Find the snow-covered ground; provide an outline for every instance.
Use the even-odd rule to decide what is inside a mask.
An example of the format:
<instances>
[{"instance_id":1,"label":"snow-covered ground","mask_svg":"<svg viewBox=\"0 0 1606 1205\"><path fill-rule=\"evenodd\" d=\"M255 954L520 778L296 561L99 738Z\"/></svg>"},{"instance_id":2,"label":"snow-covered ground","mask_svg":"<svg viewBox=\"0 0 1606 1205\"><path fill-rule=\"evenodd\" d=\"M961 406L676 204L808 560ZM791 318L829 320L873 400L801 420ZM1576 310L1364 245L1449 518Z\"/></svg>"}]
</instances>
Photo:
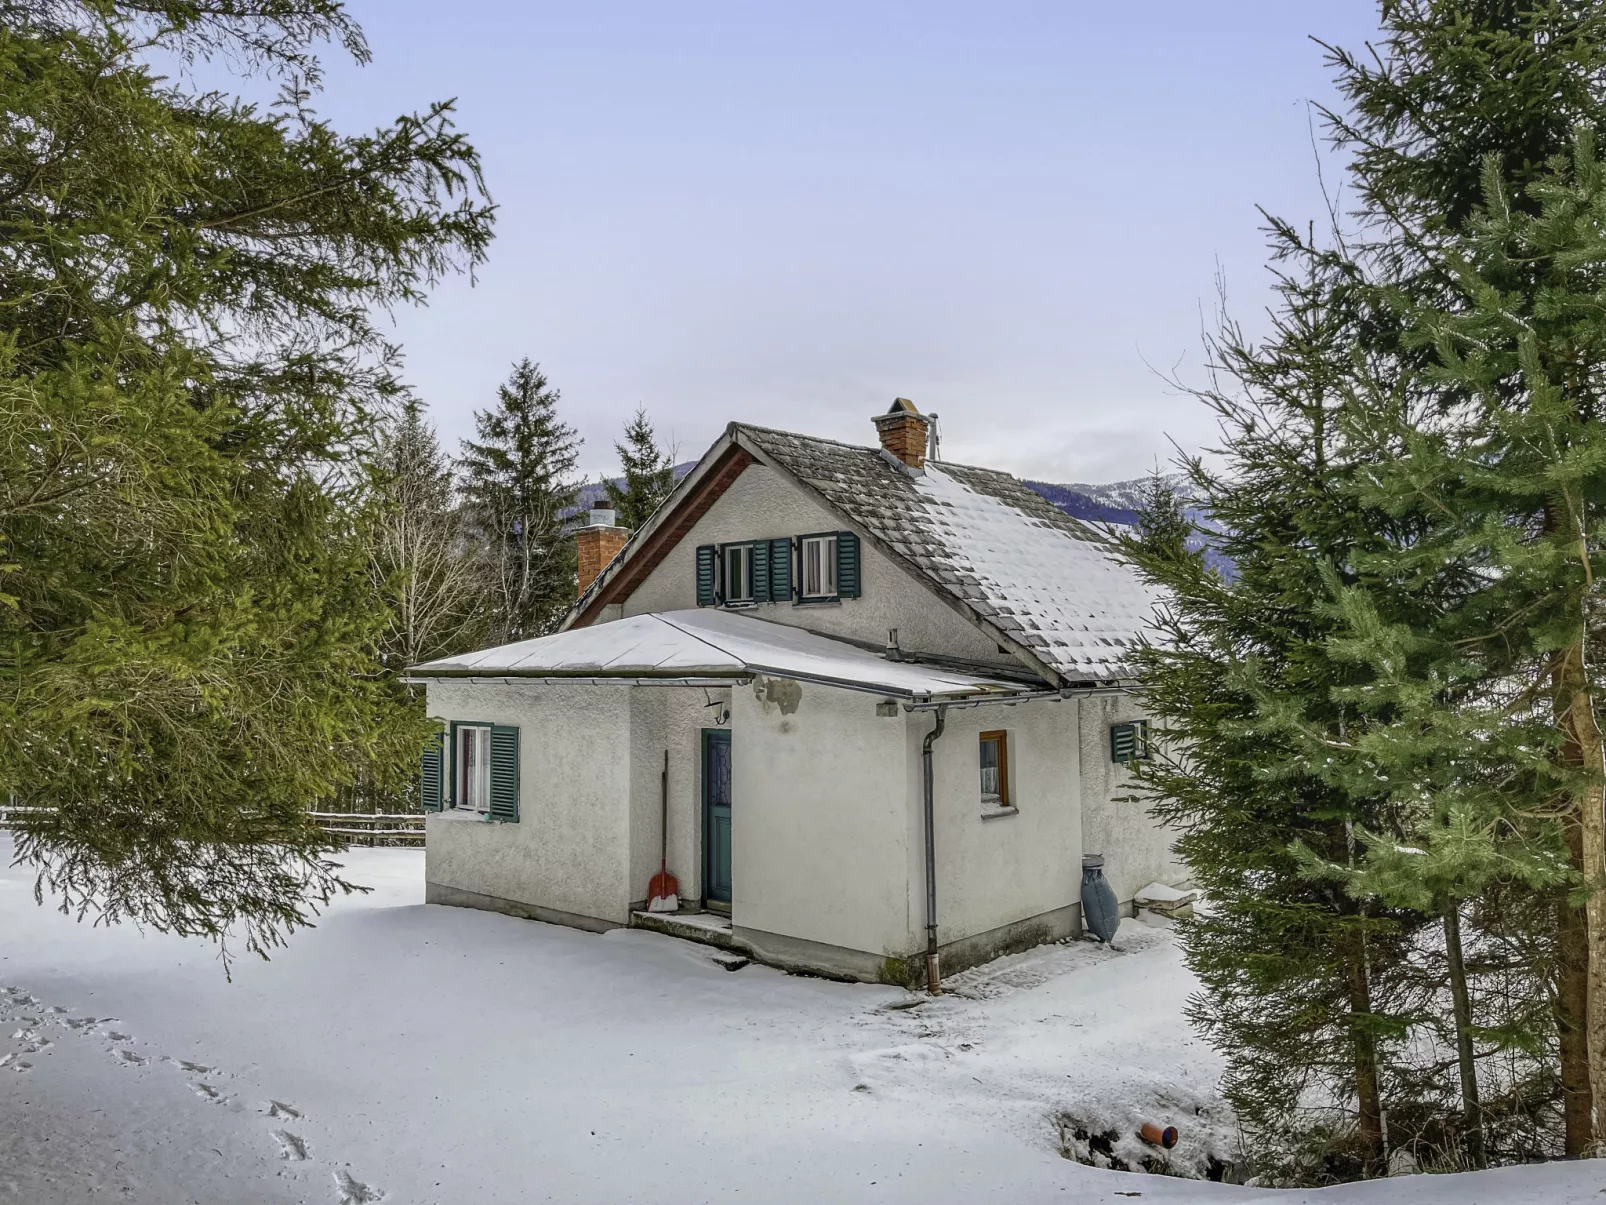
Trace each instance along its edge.
<instances>
[{"instance_id":1,"label":"snow-covered ground","mask_svg":"<svg viewBox=\"0 0 1606 1205\"><path fill-rule=\"evenodd\" d=\"M1229 1140L1213 1086L1220 1064L1179 1017L1192 983L1168 934L1126 922L1117 952L1076 943L1034 951L955 978L950 995L927 1003L899 990L791 977L755 965L730 973L703 948L638 930L595 935L493 915L424 905L418 851L352 851L348 869L374 893L343 902L270 963L240 961L228 983L210 945L121 928L95 929L33 905L27 874L0 870L0 1201L45 1205L98 1201L231 1203L768 1202L1206 1202L1566 1203L1602 1200L1606 1164L1555 1165L1460 1177L1419 1177L1321 1192L1275 1192L1094 1169L1059 1156L1061 1110L1127 1134L1146 1118L1180 1126L1179 1161L1198 1160L1205 1145Z\"/></svg>"}]
</instances>

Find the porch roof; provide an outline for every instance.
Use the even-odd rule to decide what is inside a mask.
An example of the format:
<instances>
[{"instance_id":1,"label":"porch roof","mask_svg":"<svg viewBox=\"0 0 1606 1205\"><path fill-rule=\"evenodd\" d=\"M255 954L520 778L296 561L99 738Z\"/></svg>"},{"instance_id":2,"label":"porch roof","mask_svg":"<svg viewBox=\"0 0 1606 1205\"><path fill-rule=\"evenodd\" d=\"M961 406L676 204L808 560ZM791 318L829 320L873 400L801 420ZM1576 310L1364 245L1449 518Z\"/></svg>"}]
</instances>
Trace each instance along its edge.
<instances>
[{"instance_id":1,"label":"porch roof","mask_svg":"<svg viewBox=\"0 0 1606 1205\"><path fill-rule=\"evenodd\" d=\"M757 674L815 682L908 699L997 698L1040 694L1048 687L924 664L892 661L853 644L788 626L725 611L685 610L641 615L564 631L548 636L421 664L409 672L418 679L493 677L617 681L747 678Z\"/></svg>"}]
</instances>

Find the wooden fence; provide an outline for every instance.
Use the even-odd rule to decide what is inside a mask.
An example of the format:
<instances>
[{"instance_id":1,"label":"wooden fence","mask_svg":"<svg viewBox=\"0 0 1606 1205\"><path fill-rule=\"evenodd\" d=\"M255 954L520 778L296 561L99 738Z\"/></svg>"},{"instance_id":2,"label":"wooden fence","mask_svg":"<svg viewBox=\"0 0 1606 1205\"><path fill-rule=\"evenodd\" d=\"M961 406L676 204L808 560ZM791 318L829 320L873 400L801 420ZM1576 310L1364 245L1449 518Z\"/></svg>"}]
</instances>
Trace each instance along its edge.
<instances>
[{"instance_id":1,"label":"wooden fence","mask_svg":"<svg viewBox=\"0 0 1606 1205\"><path fill-rule=\"evenodd\" d=\"M425 837L424 814L345 813L311 812L310 816L325 832L343 837L351 844L369 846L423 846ZM0 832L13 827L27 814L50 812L49 808L17 806L0 799Z\"/></svg>"},{"instance_id":2,"label":"wooden fence","mask_svg":"<svg viewBox=\"0 0 1606 1205\"><path fill-rule=\"evenodd\" d=\"M26 815L38 813L46 813L52 810L48 808L16 805L0 798L0 831L5 831L12 827Z\"/></svg>"},{"instance_id":3,"label":"wooden fence","mask_svg":"<svg viewBox=\"0 0 1606 1205\"><path fill-rule=\"evenodd\" d=\"M401 814L312 812L310 817L328 833L345 837L350 844L370 846L423 846L425 838L424 813Z\"/></svg>"}]
</instances>

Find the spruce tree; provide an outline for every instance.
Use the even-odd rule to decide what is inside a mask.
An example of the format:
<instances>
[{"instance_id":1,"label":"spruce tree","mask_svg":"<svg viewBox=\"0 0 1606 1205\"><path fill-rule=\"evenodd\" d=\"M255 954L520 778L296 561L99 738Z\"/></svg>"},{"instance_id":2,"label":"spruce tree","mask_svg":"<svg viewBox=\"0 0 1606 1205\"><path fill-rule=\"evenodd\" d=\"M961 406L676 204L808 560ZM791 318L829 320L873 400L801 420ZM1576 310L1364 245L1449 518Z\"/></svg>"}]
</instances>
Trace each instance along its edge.
<instances>
[{"instance_id":1,"label":"spruce tree","mask_svg":"<svg viewBox=\"0 0 1606 1205\"><path fill-rule=\"evenodd\" d=\"M1345 865L1359 854L1357 829L1387 829L1385 801L1374 794L1349 794L1325 779L1300 735L1308 727L1340 740L1353 716L1333 695L1349 671L1327 651L1337 623L1323 612L1330 574L1346 572L1357 546L1378 538L1380 515L1360 509L1334 482L1346 471L1334 422L1346 374L1335 350L1350 335L1351 317L1319 270L1284 278L1274 337L1257 347L1229 322L1211 348L1222 382L1199 395L1220 418L1225 437L1214 472L1199 458L1186 464L1192 500L1223 526L1218 548L1235 566L1225 578L1185 545L1190 528L1169 488L1160 483L1146 506L1140 534L1119 541L1126 556L1164 595L1154 641L1136 654L1134 669L1158 732L1153 759L1134 766L1140 794L1158 817L1181 831L1176 848L1211 901L1211 911L1182 929L1183 949L1204 990L1190 1005L1189 1017L1228 1058L1224 1089L1272 1176L1301 1183L1386 1174L1390 1057L1420 999L1419 984L1399 974L1417 918L1369 903L1306 871L1301 849Z\"/></svg>"},{"instance_id":2,"label":"spruce tree","mask_svg":"<svg viewBox=\"0 0 1606 1205\"><path fill-rule=\"evenodd\" d=\"M1444 615L1393 616L1433 648L1452 641L1486 683L1458 685L1462 707L1510 708L1513 697L1549 713L1539 744L1483 745L1482 763L1497 780L1521 783L1528 798L1507 798L1509 807L1527 817L1560 816L1575 882L1553 890L1549 978L1563 1091L1565 1151L1576 1155L1602 1143L1606 1072L1606 902L1578 888L1601 881L1600 799L1587 776L1597 764L1584 604L1526 565L1520 578L1500 578L1499 563L1524 564L1514 547L1546 535L1553 547L1589 525L1593 502L1580 486L1567 498L1529 482L1522 497L1484 498L1459 516L1449 503L1467 494L1460 470L1487 485L1486 456L1511 454L1520 422L1548 412L1535 405L1537 375L1510 369L1516 333L1505 327L1467 333L1456 322L1480 320L1493 288L1511 315L1547 316L1557 294L1557 273L1580 249L1508 256L1494 269L1488 223L1539 219L1578 129L1600 131L1606 122L1606 10L1584 0L1531 0L1527 3L1416 1L1384 5L1386 38L1377 60L1334 53L1350 112L1332 117L1335 141L1355 156L1352 176L1363 201L1364 239L1352 255L1376 299L1357 351L1392 365L1401 378L1388 405L1376 393L1352 409L1354 437L1370 444L1382 468L1374 501L1421 530L1377 571L1443 600ZM1522 435L1560 440L1548 446L1556 457L1587 457L1577 433L1598 420L1588 389L1592 350L1575 338L1575 378L1554 380L1574 407L1572 425L1527 428ZM1508 615L1478 617L1494 596L1481 588L1491 573L1513 606ZM1559 591L1579 623L1540 628ZM1468 375L1485 358L1507 357L1504 375ZM1473 355L1451 335L1504 339ZM1588 578L1588 537L1580 537L1574 571ZM1528 764L1533 748L1547 749L1545 767ZM1515 593L1522 579L1534 583L1527 600ZM1571 633L1558 650L1545 644ZM1551 327L1552 349L1565 344Z\"/></svg>"},{"instance_id":3,"label":"spruce tree","mask_svg":"<svg viewBox=\"0 0 1606 1205\"><path fill-rule=\"evenodd\" d=\"M1431 654L1377 676L1377 697L1416 691L1436 704L1448 674L1423 682L1442 665L1456 665L1464 685L1450 694L1456 712L1424 705L1407 748L1367 751L1378 766L1447 762L1446 789L1463 799L1476 784L1474 804L1502 834L1533 835L1519 858L1506 851L1503 864L1537 886L1559 882L1556 971L1560 1016L1568 1152L1606 1149L1601 1104L1606 1098L1606 847L1598 659L1602 650L1599 578L1606 566L1600 543L1606 531L1606 328L1598 318L1606 290L1606 175L1591 127L1579 127L1574 152L1528 183L1518 204L1496 154L1485 161L1484 201L1446 252L1450 281L1430 303L1403 299L1406 336L1428 356L1427 383L1417 409L1356 407L1349 420L1359 436L1396 453L1381 459L1367 489L1380 504L1417 519L1414 538L1377 561L1377 568L1448 599L1435 614L1379 631L1370 597L1346 597L1358 646L1379 664L1378 645L1413 643Z\"/></svg>"},{"instance_id":4,"label":"spruce tree","mask_svg":"<svg viewBox=\"0 0 1606 1205\"><path fill-rule=\"evenodd\" d=\"M620 525L637 531L675 487L674 450L660 447L644 408L638 408L625 433L625 443L615 445L622 467L622 481L604 481L606 495Z\"/></svg>"},{"instance_id":5,"label":"spruce tree","mask_svg":"<svg viewBox=\"0 0 1606 1205\"><path fill-rule=\"evenodd\" d=\"M313 48L327 38L366 60L362 35L335 0L264 0L258 3L8 0L0 5L0 85L7 136L0 143L0 734L0 795L32 807L17 838L16 857L37 871L38 894L79 915L222 939L230 930L263 952L344 885L326 854L338 846L307 814L358 777L411 772L425 732L384 681L376 650L386 611L368 570L358 458L398 391L396 356L371 315L419 299L440 275L482 260L492 225L475 154L440 103L366 135L343 135L306 104L318 74ZM282 103L260 108L218 91L199 92L154 64L212 55L284 83Z\"/></svg>"},{"instance_id":6,"label":"spruce tree","mask_svg":"<svg viewBox=\"0 0 1606 1205\"><path fill-rule=\"evenodd\" d=\"M1147 694L1187 754L1140 770L1171 816L1190 825L1183 849L1222 892L1250 870L1282 891L1291 851L1303 877L1392 913L1395 959L1366 959L1383 1053L1388 1137L1422 1151L1461 1143L1472 1163L1486 1134L1499 1158L1585 1152L1600 1141L1599 1089L1606 1034L1606 961L1601 960L1600 739L1595 720L1594 523L1595 352L1588 297L1594 252L1580 232L1583 200L1560 201L1557 156L1570 154L1574 126L1599 129L1606 114L1606 12L1578 0L1400 0L1383 4L1384 37L1374 57L1331 52L1349 109L1326 115L1360 203L1351 228L1323 241L1273 220L1273 257L1285 289L1273 336L1259 348L1226 339L1228 388L1204 391L1227 420L1226 474L1195 468L1194 488L1230 529L1240 579L1217 585L1164 552L1166 523L1128 552L1172 596L1157 647L1146 654ZM1338 850L1293 831L1293 846L1235 844L1224 818L1244 812L1230 796L1283 773L1278 763L1305 768L1300 816L1325 797L1350 838ZM1269 929L1259 950L1220 942L1207 919L1183 939L1210 992L1199 1014L1222 1041L1221 1018L1266 986L1260 970L1301 953ZM1270 769L1236 782L1234 741L1249 732L1269 741ZM1280 580L1301 580L1295 630L1267 632ZM1508 241L1554 206L1569 213L1502 258L1491 251L1491 222ZM1229 1048L1230 1083L1252 1120L1267 1113L1241 1074L1254 1055ZM1309 477L1262 467L1291 438L1307 447ZM1434 1032L1451 1045L1456 1084L1439 1082L1440 1058L1421 1053ZM1279 641L1305 680L1270 677ZM1279 377L1293 339L1309 351L1294 378ZM1243 494L1244 481L1285 496L1275 503ZM1320 347L1303 334L1313 314L1327 333ZM1301 1057L1296 1042L1271 1056L1272 1063ZM1324 396L1325 420L1308 402Z\"/></svg>"},{"instance_id":7,"label":"spruce tree","mask_svg":"<svg viewBox=\"0 0 1606 1205\"><path fill-rule=\"evenodd\" d=\"M573 508L578 488L574 475L580 442L573 429L559 420L556 409L560 396L534 362L526 358L514 367L493 408L475 413L478 441L465 441L461 465L465 506L477 558L485 629L481 638L494 645L546 635L575 598L576 560L573 540L568 536L565 514Z\"/></svg>"}]
</instances>

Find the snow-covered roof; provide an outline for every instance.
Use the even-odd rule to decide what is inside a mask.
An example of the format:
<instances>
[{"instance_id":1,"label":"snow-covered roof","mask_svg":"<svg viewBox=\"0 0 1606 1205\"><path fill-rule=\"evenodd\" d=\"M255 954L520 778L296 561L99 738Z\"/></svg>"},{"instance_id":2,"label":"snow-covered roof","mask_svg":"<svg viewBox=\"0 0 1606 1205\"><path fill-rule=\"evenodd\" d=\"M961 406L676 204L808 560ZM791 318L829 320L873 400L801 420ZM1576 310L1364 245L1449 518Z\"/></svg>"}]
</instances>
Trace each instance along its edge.
<instances>
[{"instance_id":1,"label":"snow-covered roof","mask_svg":"<svg viewBox=\"0 0 1606 1205\"><path fill-rule=\"evenodd\" d=\"M1071 682L1109 682L1131 678L1126 658L1152 616L1156 596L1128 566L1114 559L1099 533L1055 507L1012 475L984 468L929 461L923 473L909 472L878 450L736 423L731 432L813 490L893 554Z\"/></svg>"},{"instance_id":2,"label":"snow-covered roof","mask_svg":"<svg viewBox=\"0 0 1606 1205\"><path fill-rule=\"evenodd\" d=\"M418 665L410 673L422 678L515 677L637 680L747 677L756 673L828 684L904 698L954 699L1031 693L1043 687L924 664L892 661L853 644L737 613L703 609L647 614L589 626Z\"/></svg>"}]
</instances>

